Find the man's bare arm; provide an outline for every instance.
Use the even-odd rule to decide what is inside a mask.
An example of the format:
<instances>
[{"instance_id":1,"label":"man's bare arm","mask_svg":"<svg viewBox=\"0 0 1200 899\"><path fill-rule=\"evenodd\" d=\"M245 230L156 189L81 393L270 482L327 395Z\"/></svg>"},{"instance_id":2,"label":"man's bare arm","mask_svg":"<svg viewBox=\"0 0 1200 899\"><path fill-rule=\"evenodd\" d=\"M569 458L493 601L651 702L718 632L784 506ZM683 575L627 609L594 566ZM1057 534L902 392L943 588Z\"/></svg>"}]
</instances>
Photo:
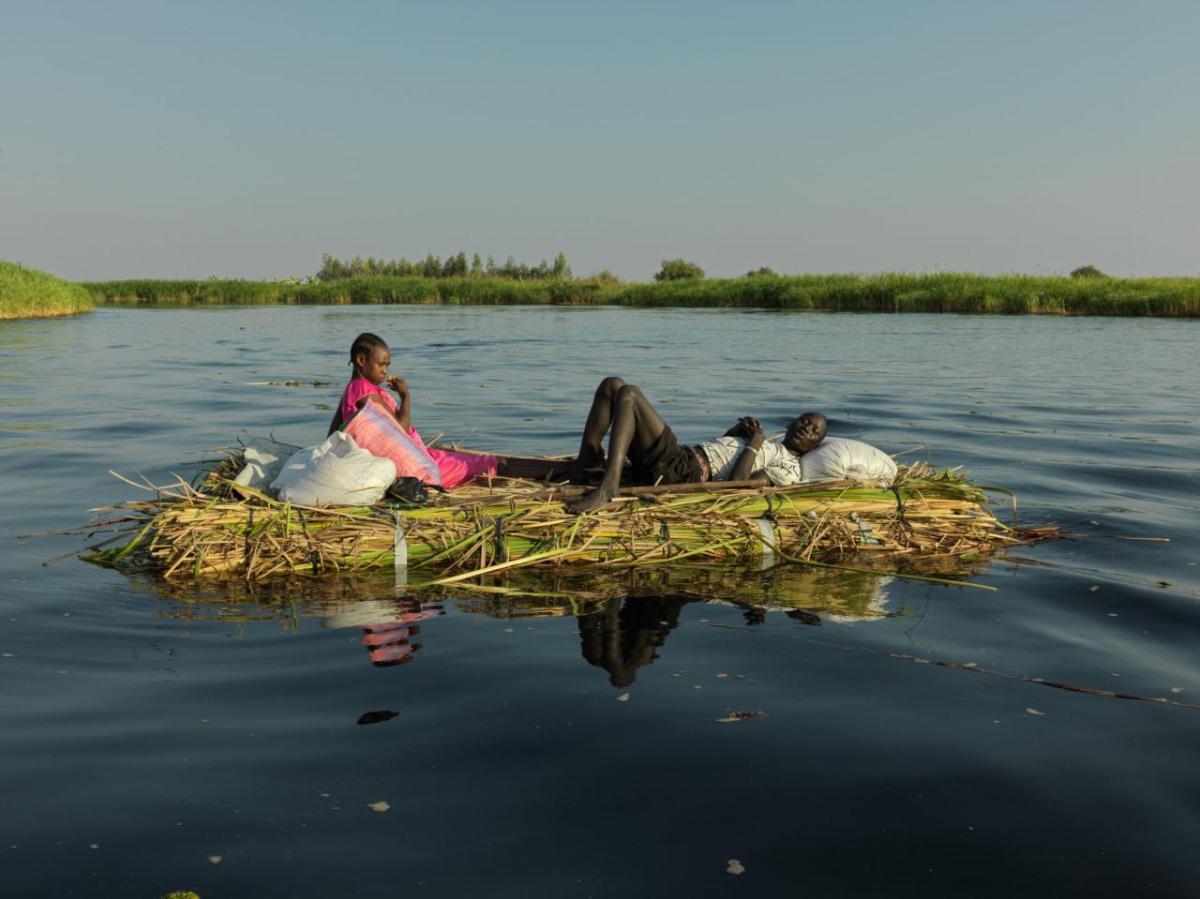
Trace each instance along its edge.
<instances>
[{"instance_id":1,"label":"man's bare arm","mask_svg":"<svg viewBox=\"0 0 1200 899\"><path fill-rule=\"evenodd\" d=\"M742 481L752 479L752 475L754 462L765 439L760 423L754 418L742 418L726 435L746 439L746 445L739 456L728 479L732 481ZM768 480L763 472L754 472L754 480L761 478L764 483Z\"/></svg>"}]
</instances>

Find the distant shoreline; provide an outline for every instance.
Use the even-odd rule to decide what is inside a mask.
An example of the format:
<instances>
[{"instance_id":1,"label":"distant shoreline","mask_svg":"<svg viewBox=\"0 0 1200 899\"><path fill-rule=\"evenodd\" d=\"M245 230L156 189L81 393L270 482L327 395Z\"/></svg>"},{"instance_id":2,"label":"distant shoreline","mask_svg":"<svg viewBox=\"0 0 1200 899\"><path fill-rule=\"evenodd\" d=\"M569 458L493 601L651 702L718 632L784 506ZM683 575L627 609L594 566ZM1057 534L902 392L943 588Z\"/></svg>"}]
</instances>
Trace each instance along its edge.
<instances>
[{"instance_id":1,"label":"distant shoreline","mask_svg":"<svg viewBox=\"0 0 1200 899\"><path fill-rule=\"evenodd\" d=\"M1200 278L1151 278L988 276L961 273L850 275L756 275L727 279L690 279L637 283L604 278L518 280L478 276L430 277L373 276L307 283L224 279L190 280L132 280L72 283L11 263L0 263L0 320L86 313L94 306L161 307L245 305L355 305L359 304L609 306L648 308L728 308L893 313L931 313L1200 318Z\"/></svg>"},{"instance_id":2,"label":"distant shoreline","mask_svg":"<svg viewBox=\"0 0 1200 899\"><path fill-rule=\"evenodd\" d=\"M1144 279L1002 276L944 273L937 274L821 275L757 275L731 279L699 279L625 284L607 279L549 279L524 281L470 276L439 278L377 276L309 283L226 280L135 280L82 283L98 305L154 306L311 304L320 305L391 304L614 306L642 307L795 309L852 312L1069 315L1073 316L1200 317L1200 278L1162 278Z\"/></svg>"}]
</instances>

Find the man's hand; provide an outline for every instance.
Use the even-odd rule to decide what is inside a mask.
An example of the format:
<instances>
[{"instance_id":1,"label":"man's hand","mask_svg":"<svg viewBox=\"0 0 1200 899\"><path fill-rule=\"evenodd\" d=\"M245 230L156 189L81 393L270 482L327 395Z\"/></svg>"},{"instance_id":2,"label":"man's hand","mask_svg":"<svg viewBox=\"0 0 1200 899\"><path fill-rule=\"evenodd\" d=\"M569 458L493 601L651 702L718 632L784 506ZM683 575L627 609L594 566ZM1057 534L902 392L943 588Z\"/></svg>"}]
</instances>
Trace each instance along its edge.
<instances>
[{"instance_id":1,"label":"man's hand","mask_svg":"<svg viewBox=\"0 0 1200 899\"><path fill-rule=\"evenodd\" d=\"M737 424L728 430L724 436L739 438L760 445L764 438L762 427L758 420L752 417L743 417L738 420Z\"/></svg>"},{"instance_id":2,"label":"man's hand","mask_svg":"<svg viewBox=\"0 0 1200 899\"><path fill-rule=\"evenodd\" d=\"M388 377L388 383L392 390L403 397L408 395L408 386L406 380L402 377L398 375L392 375Z\"/></svg>"}]
</instances>

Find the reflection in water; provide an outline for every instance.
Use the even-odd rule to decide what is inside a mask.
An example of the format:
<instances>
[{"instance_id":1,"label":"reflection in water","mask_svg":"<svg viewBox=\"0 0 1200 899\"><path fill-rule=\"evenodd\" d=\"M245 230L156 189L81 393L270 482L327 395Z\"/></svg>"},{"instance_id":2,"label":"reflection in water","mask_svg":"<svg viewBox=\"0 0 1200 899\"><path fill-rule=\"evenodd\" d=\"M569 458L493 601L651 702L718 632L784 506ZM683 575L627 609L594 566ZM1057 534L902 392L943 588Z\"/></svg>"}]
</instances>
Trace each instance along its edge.
<instances>
[{"instance_id":1,"label":"reflection in water","mask_svg":"<svg viewBox=\"0 0 1200 899\"><path fill-rule=\"evenodd\" d=\"M616 598L607 601L600 609L578 616L582 655L586 661L609 672L611 685L624 688L634 683L637 669L649 664L658 657L656 650L664 644L669 631L677 627L680 611L688 601L679 597L633 597L622 600Z\"/></svg>"},{"instance_id":2,"label":"reflection in water","mask_svg":"<svg viewBox=\"0 0 1200 899\"><path fill-rule=\"evenodd\" d=\"M366 599L345 603L322 620L322 626L333 629L358 626L363 629L362 645L367 648L370 661L378 667L397 665L410 661L423 645L410 640L421 632L417 623L444 614L443 606L413 598L400 597L390 600L374 600Z\"/></svg>"},{"instance_id":3,"label":"reflection in water","mask_svg":"<svg viewBox=\"0 0 1200 899\"><path fill-rule=\"evenodd\" d=\"M324 629L359 628L369 661L378 668L410 663L423 646L414 639L421 634L420 624L444 614L446 603L462 613L503 619L576 616L583 659L608 672L611 685L623 688L636 682L637 671L655 660L670 631L678 626L682 609L689 603L721 603L741 606L747 625L760 624L770 612L781 612L803 625L872 620L904 613L888 607L891 577L883 573L786 566L763 571L712 566L633 569L600 577L591 574L511 572L507 577L493 579L464 594L462 587L418 594L379 575L299 577L256 583L241 581L206 581L189 584L148 578L134 580L170 602L161 613L168 617L238 622L276 620L289 630L300 630L302 619L320 619ZM387 710L364 714L361 724L389 720Z\"/></svg>"}]
</instances>

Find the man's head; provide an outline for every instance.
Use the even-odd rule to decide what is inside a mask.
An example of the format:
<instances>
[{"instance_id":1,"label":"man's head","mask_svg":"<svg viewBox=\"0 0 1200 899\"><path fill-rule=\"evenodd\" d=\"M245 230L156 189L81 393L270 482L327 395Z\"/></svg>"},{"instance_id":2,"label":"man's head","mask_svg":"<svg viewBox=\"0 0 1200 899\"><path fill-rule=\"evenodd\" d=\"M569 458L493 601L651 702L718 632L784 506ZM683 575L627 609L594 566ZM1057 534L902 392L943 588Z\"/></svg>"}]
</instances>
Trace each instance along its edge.
<instances>
[{"instance_id":1,"label":"man's head","mask_svg":"<svg viewBox=\"0 0 1200 899\"><path fill-rule=\"evenodd\" d=\"M790 422L782 443L789 450L797 454L802 454L810 451L820 444L827 434L827 422L824 416L818 412L807 412Z\"/></svg>"}]
</instances>

